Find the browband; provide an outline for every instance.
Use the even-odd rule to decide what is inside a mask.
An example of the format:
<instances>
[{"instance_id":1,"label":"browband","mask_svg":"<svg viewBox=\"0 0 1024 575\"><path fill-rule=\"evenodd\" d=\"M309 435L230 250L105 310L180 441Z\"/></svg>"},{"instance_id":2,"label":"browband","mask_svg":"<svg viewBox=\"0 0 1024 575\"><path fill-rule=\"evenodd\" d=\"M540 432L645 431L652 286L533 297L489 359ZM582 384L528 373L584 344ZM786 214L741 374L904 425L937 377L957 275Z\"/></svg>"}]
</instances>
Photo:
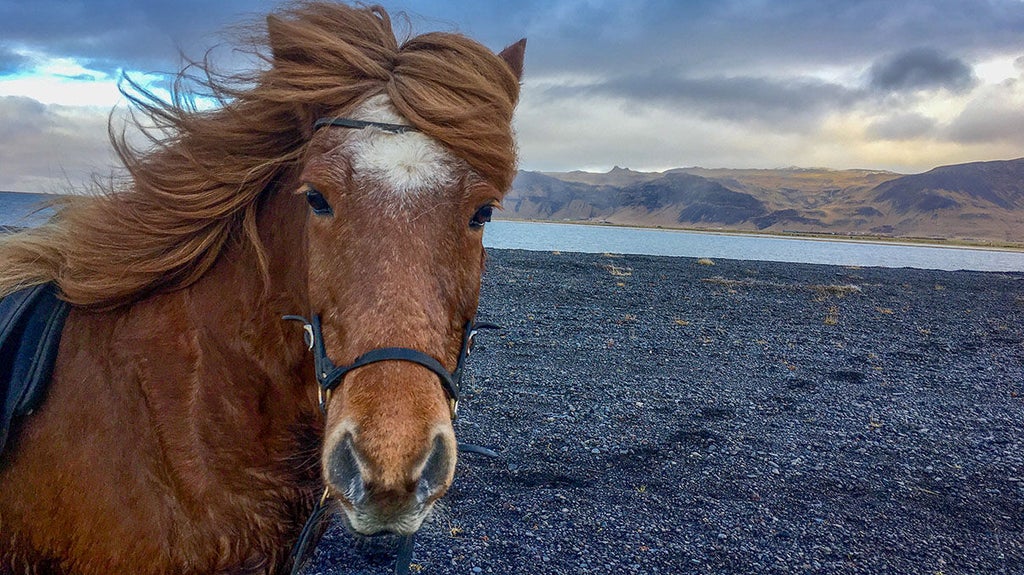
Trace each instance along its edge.
<instances>
[{"instance_id":1,"label":"browband","mask_svg":"<svg viewBox=\"0 0 1024 575\"><path fill-rule=\"evenodd\" d=\"M314 130L318 130L324 127L332 126L356 129L363 129L372 127L390 133L397 134L418 131L414 126L399 124L359 120L349 118L340 117L336 118L322 118L317 120L314 124Z\"/></svg>"}]
</instances>

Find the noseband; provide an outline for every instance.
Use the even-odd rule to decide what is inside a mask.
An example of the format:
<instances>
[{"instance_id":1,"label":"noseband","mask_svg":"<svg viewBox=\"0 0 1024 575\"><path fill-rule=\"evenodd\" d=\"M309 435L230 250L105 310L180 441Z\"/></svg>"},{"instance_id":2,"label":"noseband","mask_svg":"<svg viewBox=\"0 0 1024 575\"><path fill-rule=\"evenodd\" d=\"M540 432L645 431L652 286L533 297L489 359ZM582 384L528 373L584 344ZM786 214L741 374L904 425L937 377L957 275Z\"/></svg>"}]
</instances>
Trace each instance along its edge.
<instances>
[{"instance_id":1,"label":"noseband","mask_svg":"<svg viewBox=\"0 0 1024 575\"><path fill-rule=\"evenodd\" d=\"M302 322L304 330L304 339L309 350L313 352L316 375L319 386L319 404L321 412L326 414L327 406L332 391L339 386L345 375L354 370L370 364L386 361L402 361L418 364L428 369L437 375L448 399L452 420L456 418L459 400L463 367L472 350L474 338L478 330L498 327L488 323L476 324L472 319L464 325L462 342L455 369L451 373L435 358L418 350L402 347L386 347L374 349L361 355L348 365L336 366L327 355L319 315L313 315L311 320L295 315L285 315L282 319Z\"/></svg>"}]
</instances>

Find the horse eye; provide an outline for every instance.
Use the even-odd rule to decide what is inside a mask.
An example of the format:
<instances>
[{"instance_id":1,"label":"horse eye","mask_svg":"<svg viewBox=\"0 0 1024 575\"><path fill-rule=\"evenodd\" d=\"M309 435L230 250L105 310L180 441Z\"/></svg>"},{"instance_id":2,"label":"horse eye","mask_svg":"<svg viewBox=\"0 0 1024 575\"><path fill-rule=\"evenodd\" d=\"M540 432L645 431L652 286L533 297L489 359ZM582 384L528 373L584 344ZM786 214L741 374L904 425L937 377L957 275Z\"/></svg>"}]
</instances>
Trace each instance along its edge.
<instances>
[{"instance_id":1,"label":"horse eye","mask_svg":"<svg viewBox=\"0 0 1024 575\"><path fill-rule=\"evenodd\" d=\"M487 205L478 209L470 221L469 226L474 229L478 229L483 228L486 223L491 221L493 206Z\"/></svg>"},{"instance_id":2,"label":"horse eye","mask_svg":"<svg viewBox=\"0 0 1024 575\"><path fill-rule=\"evenodd\" d=\"M307 185L305 193L307 201L314 213L318 215L329 216L333 216L333 210L330 205L320 192L311 186Z\"/></svg>"}]
</instances>

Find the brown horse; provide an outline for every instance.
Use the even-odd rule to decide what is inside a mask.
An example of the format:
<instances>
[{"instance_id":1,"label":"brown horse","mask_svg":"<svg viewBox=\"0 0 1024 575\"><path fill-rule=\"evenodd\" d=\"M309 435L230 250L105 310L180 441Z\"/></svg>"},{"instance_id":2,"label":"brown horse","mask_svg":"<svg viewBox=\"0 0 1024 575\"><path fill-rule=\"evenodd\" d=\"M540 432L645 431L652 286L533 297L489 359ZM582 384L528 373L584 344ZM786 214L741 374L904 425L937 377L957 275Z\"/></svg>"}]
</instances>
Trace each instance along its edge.
<instances>
[{"instance_id":1,"label":"brown horse","mask_svg":"<svg viewBox=\"0 0 1024 575\"><path fill-rule=\"evenodd\" d=\"M414 533L452 481L457 451L449 402L437 373L416 361L387 360L347 372L319 411L317 382L300 325L281 320L288 313L320 318L326 357L344 366L372 349L398 346L435 359L447 371L455 370L467 325L476 313L484 254L481 229L513 180L516 156L511 121L518 94L525 42L514 44L497 55L459 34L429 33L398 42L383 8L306 3L267 19L268 65L243 78L202 74L204 93L220 97L220 106L201 112L184 95L167 104L135 87L132 103L145 124L156 126L151 149L136 151L121 136L112 138L131 178L101 195L70 197L51 223L0 241L0 295L31 285L54 281L73 308L67 320L48 397L36 414L24 419L0 464L0 573L139 574L282 573L288 566L290 548L324 489L356 533Z\"/></svg>"}]
</instances>

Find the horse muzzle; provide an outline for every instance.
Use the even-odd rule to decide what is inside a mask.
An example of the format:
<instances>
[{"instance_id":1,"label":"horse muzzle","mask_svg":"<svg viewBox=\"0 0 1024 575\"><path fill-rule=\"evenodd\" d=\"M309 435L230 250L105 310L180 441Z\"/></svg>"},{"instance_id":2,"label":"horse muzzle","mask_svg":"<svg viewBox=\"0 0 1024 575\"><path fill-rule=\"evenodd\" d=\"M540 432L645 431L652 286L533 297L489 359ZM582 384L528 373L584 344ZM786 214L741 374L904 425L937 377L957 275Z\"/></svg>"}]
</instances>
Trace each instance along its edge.
<instances>
[{"instance_id":1,"label":"horse muzzle","mask_svg":"<svg viewBox=\"0 0 1024 575\"><path fill-rule=\"evenodd\" d=\"M363 535L386 533L409 535L417 531L432 509L434 502L445 493L452 480L456 458L455 448L439 432L433 439L425 458L409 471L383 470L380 463L369 461L358 452L356 437L347 430L325 458L325 474L329 489L343 510L350 530Z\"/></svg>"}]
</instances>

